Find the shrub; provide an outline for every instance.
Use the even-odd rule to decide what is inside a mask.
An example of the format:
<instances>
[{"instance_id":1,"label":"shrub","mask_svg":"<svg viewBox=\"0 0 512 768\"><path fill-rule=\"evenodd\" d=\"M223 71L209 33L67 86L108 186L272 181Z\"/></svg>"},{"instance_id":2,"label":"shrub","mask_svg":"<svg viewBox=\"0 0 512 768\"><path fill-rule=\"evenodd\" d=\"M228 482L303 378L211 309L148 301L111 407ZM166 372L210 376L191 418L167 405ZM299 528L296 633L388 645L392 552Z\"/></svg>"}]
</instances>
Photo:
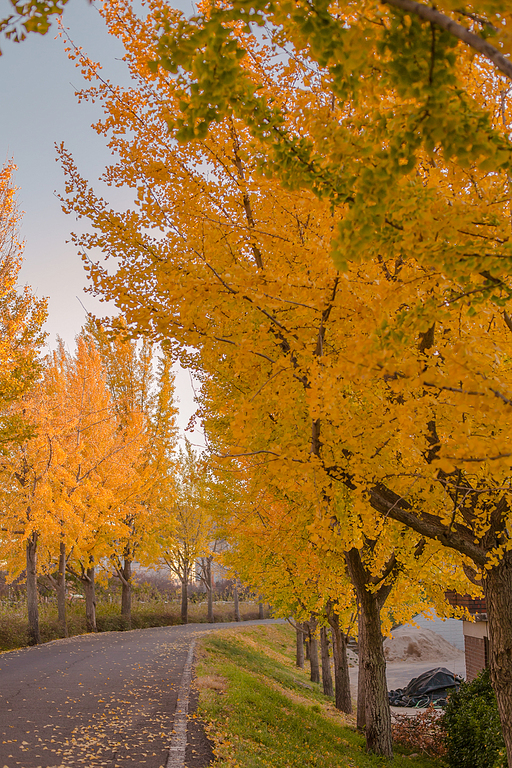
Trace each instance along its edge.
<instances>
[{"instance_id":1,"label":"shrub","mask_svg":"<svg viewBox=\"0 0 512 768\"><path fill-rule=\"evenodd\" d=\"M485 669L472 682L462 684L459 691L451 695L443 718L443 726L446 732L447 762L450 768L506 768L507 763L504 740L502 734L495 695L491 685L489 669Z\"/></svg>"},{"instance_id":2,"label":"shrub","mask_svg":"<svg viewBox=\"0 0 512 768\"><path fill-rule=\"evenodd\" d=\"M10 616L6 613L1 612L0 615L0 651L22 647L28 645L28 629L27 622L23 619L17 616Z\"/></svg>"},{"instance_id":3,"label":"shrub","mask_svg":"<svg viewBox=\"0 0 512 768\"><path fill-rule=\"evenodd\" d=\"M393 741L409 749L422 752L432 757L441 757L446 754L445 733L443 726L443 718L439 710L432 705L412 717L406 715L394 714L392 725L392 735Z\"/></svg>"}]
</instances>

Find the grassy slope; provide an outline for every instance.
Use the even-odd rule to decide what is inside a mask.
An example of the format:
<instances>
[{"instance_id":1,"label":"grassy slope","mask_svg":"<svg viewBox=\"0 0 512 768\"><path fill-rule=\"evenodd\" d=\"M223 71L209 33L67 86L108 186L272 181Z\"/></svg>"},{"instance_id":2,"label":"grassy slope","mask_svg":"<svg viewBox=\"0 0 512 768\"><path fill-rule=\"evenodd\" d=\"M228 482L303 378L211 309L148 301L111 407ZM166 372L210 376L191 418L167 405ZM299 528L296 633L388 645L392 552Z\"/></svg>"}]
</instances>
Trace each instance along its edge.
<instances>
[{"instance_id":1,"label":"grassy slope","mask_svg":"<svg viewBox=\"0 0 512 768\"><path fill-rule=\"evenodd\" d=\"M440 768L441 762L421 756L407 756L397 747L395 760L391 761L364 753L364 740L355 730L355 718L337 712L330 701L323 696L319 686L311 683L307 674L294 666L294 633L287 624L231 630L223 630L207 637L201 643L197 682L200 692L199 716L207 723L207 731L214 744L217 768L305 768L310 765L319 768L363 768L374 766L400 768L413 765L423 768Z\"/></svg>"}]
</instances>

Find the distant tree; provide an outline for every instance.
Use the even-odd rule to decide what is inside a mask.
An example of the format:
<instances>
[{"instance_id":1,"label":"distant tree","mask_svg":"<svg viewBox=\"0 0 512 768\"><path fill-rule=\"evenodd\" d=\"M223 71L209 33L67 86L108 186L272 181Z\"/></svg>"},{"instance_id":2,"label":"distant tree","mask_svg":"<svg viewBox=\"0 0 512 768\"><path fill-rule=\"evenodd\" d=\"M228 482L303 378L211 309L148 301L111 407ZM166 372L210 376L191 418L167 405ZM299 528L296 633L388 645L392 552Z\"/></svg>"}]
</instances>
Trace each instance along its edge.
<instances>
[{"instance_id":1,"label":"distant tree","mask_svg":"<svg viewBox=\"0 0 512 768\"><path fill-rule=\"evenodd\" d=\"M181 585L181 623L188 623L188 587L190 582L196 575L197 564L210 555L208 550L212 529L212 522L207 509L205 472L201 460L188 441L186 441L185 450L180 451L177 464L176 495L172 495L170 499L163 498L163 503L167 511L167 524L160 537L161 557L169 569L178 579Z\"/></svg>"},{"instance_id":2,"label":"distant tree","mask_svg":"<svg viewBox=\"0 0 512 768\"><path fill-rule=\"evenodd\" d=\"M118 542L123 542L130 534L126 519L126 505L133 505L132 495L139 486L138 462L145 445L138 418L128 424L119 420L106 380L106 373L97 349L90 339L82 333L77 339L76 355L67 354L62 343L47 359L41 381L15 405L28 426L26 439L13 442L3 454L0 490L3 504L3 533L0 539L0 551L13 577L26 568L28 605L31 642L39 642L37 607L37 573L58 573L54 580L58 595L59 617L62 633L66 635L65 598L65 571L74 575L83 584L86 600L86 618L89 631L96 631L95 606L95 571L98 564L109 560L115 554Z\"/></svg>"},{"instance_id":3,"label":"distant tree","mask_svg":"<svg viewBox=\"0 0 512 768\"><path fill-rule=\"evenodd\" d=\"M224 547L224 539L216 537L215 526L211 524L209 539L207 546L207 552L200 557L196 564L196 575L204 586L207 596L207 615L209 624L215 621L213 602L215 581L214 576L214 568L219 559L219 555Z\"/></svg>"},{"instance_id":4,"label":"distant tree","mask_svg":"<svg viewBox=\"0 0 512 768\"><path fill-rule=\"evenodd\" d=\"M156 558L157 538L165 522L161 519L164 514L160 502L162 495L173 497L174 454L177 431L175 419L177 410L174 404L174 380L169 357L162 352L157 373L153 371L154 347L146 338L140 342L128 336L122 317L116 319L116 333L107 333L101 325L91 320L87 324L88 334L98 350L106 372L106 379L117 418L118 430L126 436L127 443L131 441L137 431L137 451L131 455L131 479L124 487L124 500L119 510L123 523L123 533L112 538L111 563L122 587L121 614L129 626L131 621L132 574L133 560L143 558L148 564Z\"/></svg>"}]
</instances>

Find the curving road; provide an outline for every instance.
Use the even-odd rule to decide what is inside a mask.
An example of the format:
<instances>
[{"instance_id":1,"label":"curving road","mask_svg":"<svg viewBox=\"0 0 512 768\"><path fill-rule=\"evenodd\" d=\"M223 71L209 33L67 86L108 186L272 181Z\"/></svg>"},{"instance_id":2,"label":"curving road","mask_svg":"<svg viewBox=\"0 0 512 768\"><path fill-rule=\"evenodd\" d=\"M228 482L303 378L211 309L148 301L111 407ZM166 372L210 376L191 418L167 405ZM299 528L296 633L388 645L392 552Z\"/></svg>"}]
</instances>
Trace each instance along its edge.
<instances>
[{"instance_id":1,"label":"curving road","mask_svg":"<svg viewBox=\"0 0 512 768\"><path fill-rule=\"evenodd\" d=\"M183 672L191 644L204 633L226 627L233 628L274 622L264 621L208 625L200 624L79 636L0 655L0 768L97 768L104 766L110 768L177 768L184 763L172 732L179 731L179 715L174 723L177 700L183 680ZM208 761L204 754L205 740L196 724L189 720L186 766L205 765ZM184 687L178 711L182 710Z\"/></svg>"}]
</instances>

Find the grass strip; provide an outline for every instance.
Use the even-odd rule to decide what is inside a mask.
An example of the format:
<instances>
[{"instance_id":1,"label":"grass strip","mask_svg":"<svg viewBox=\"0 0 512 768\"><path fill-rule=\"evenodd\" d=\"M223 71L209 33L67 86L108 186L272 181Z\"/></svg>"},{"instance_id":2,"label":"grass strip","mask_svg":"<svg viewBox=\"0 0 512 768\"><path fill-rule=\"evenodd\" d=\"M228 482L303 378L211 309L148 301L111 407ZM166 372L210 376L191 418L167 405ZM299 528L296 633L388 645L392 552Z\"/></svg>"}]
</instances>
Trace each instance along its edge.
<instances>
[{"instance_id":1,"label":"grass strip","mask_svg":"<svg viewBox=\"0 0 512 768\"><path fill-rule=\"evenodd\" d=\"M422 755L408 754L397 746L394 761L367 754L363 737L355 730L355 718L338 712L330 699L324 696L319 686L310 682L307 674L294 666L294 632L287 624L232 630L222 630L202 639L196 681L200 694L198 715L206 724L207 732L214 745L215 768L338 768L403 767L414 765L420 768L441 768L442 762Z\"/></svg>"},{"instance_id":2,"label":"grass strip","mask_svg":"<svg viewBox=\"0 0 512 768\"><path fill-rule=\"evenodd\" d=\"M181 624L180 611L180 602L175 600L170 601L158 598L139 600L134 596L132 602L132 615L130 625L120 614L120 597L114 601L98 598L96 610L97 626L99 632L124 630L177 625ZM0 652L18 649L28 645L28 626L26 601L22 600L15 603L0 600ZM48 603L42 602L39 607L40 630L42 642L48 642L62 637L57 615L57 604L53 601ZM67 610L68 634L74 636L87 633L84 603L81 601L68 603ZM232 602L219 601L214 603L214 612L215 622L235 621L234 606ZM207 606L205 602L190 602L189 607L189 623L207 623ZM258 604L241 601L240 609L243 620L257 619L259 615Z\"/></svg>"}]
</instances>

